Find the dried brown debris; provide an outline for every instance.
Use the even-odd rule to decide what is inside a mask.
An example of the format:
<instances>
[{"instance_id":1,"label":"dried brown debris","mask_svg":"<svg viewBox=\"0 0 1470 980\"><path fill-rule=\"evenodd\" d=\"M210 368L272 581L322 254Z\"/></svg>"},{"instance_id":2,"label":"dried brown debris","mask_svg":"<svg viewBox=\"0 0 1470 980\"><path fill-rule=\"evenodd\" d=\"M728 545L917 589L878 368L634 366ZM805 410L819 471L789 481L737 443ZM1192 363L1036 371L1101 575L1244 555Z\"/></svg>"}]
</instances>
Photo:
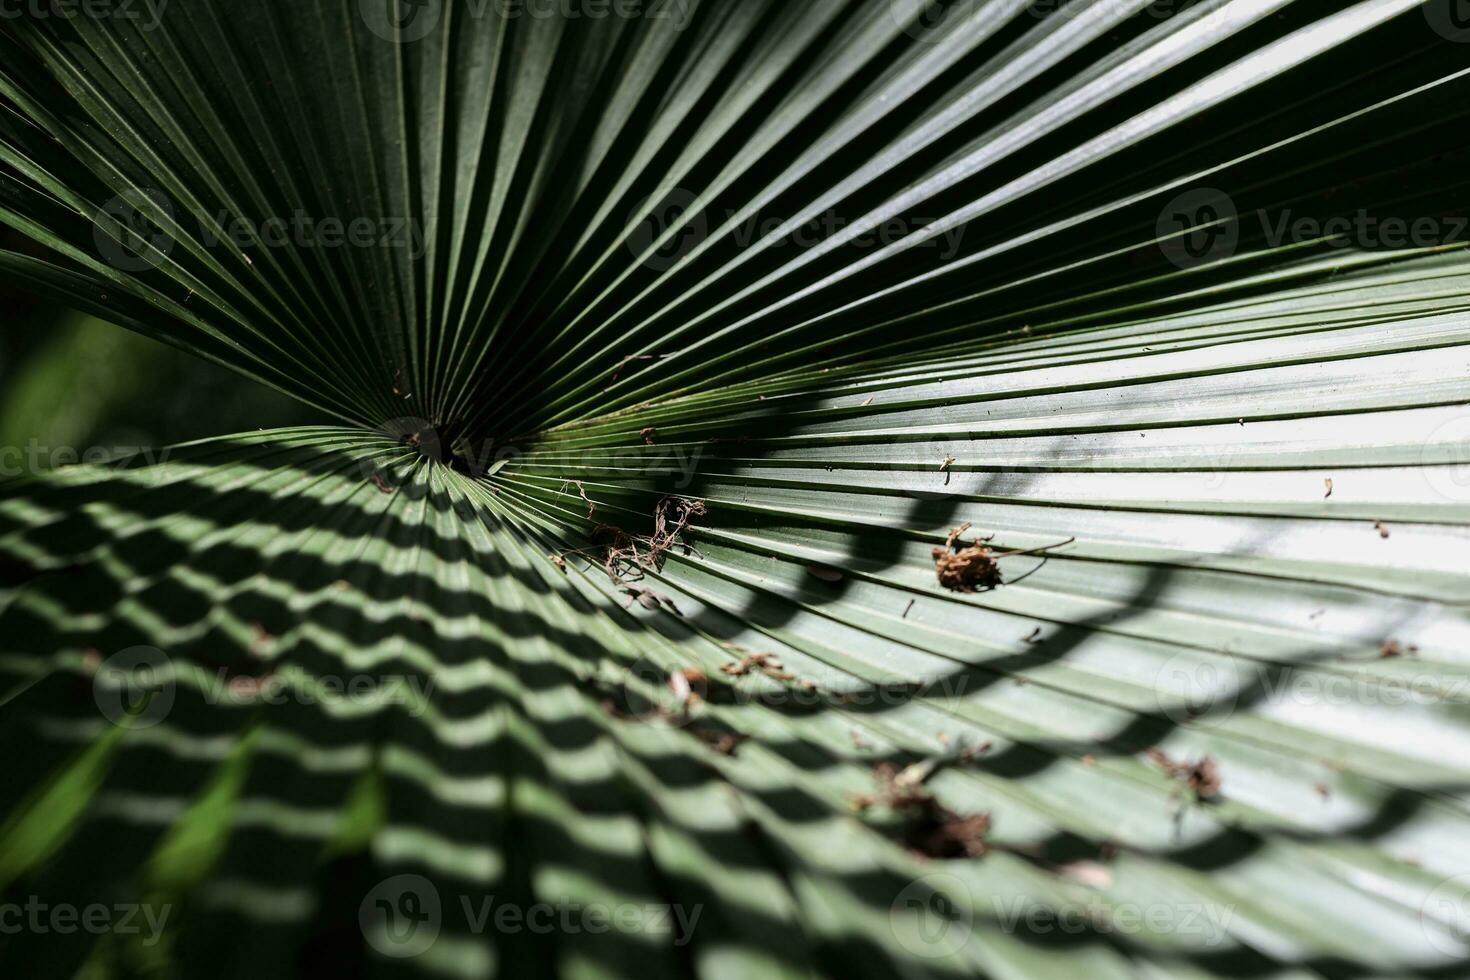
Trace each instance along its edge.
<instances>
[{"instance_id":1,"label":"dried brown debris","mask_svg":"<svg viewBox=\"0 0 1470 980\"><path fill-rule=\"evenodd\" d=\"M660 569L664 553L677 546L689 547L679 539L692 520L707 513L707 506L702 502L679 497L665 497L657 505L654 512L654 531L652 536L635 536L614 525L599 525L591 532L592 550L601 560L602 567L615 582L622 583L630 572L635 579L641 577L643 568Z\"/></svg>"},{"instance_id":2,"label":"dried brown debris","mask_svg":"<svg viewBox=\"0 0 1470 980\"><path fill-rule=\"evenodd\" d=\"M582 481L578 480L567 480L561 485L560 492L565 492L568 487L575 487L580 497L588 506L588 512L587 516L589 519L593 517L596 511L596 507L588 496Z\"/></svg>"},{"instance_id":3,"label":"dried brown debris","mask_svg":"<svg viewBox=\"0 0 1470 980\"><path fill-rule=\"evenodd\" d=\"M741 743L748 740L749 736L739 733L722 731L690 725L687 730L693 735L712 749L722 755L733 756Z\"/></svg>"},{"instance_id":4,"label":"dried brown debris","mask_svg":"<svg viewBox=\"0 0 1470 980\"><path fill-rule=\"evenodd\" d=\"M1074 537L1055 545L1034 549L1026 549L995 553L986 544L992 538L977 538L966 546L959 538L973 526L968 522L951 530L944 546L932 549L937 577L941 585L950 591L974 593L983 589L992 589L1004 583L998 561L1002 558L1041 554L1055 547L1061 547L1072 542Z\"/></svg>"},{"instance_id":5,"label":"dried brown debris","mask_svg":"<svg viewBox=\"0 0 1470 980\"><path fill-rule=\"evenodd\" d=\"M668 685L682 711L686 713L705 699L708 687L708 677L700 668L685 668L671 673L668 679Z\"/></svg>"},{"instance_id":6,"label":"dried brown debris","mask_svg":"<svg viewBox=\"0 0 1470 980\"><path fill-rule=\"evenodd\" d=\"M654 531L651 542L654 559L677 544L679 535L687 528L693 518L701 517L707 514L707 507L703 502L681 497L671 496L663 498L656 506L654 513Z\"/></svg>"},{"instance_id":7,"label":"dried brown debris","mask_svg":"<svg viewBox=\"0 0 1470 980\"><path fill-rule=\"evenodd\" d=\"M1213 758L1207 755L1195 761L1177 762L1160 750L1152 749L1147 752L1149 758L1163 769L1170 777L1183 782L1199 801L1204 801L1216 797L1219 793L1222 783L1217 764Z\"/></svg>"},{"instance_id":8,"label":"dried brown debris","mask_svg":"<svg viewBox=\"0 0 1470 980\"><path fill-rule=\"evenodd\" d=\"M703 672L693 667L670 675L669 684L680 703L680 711L673 711L658 705L650 711L641 713L627 709L611 691L600 690L599 704L608 715L618 720L632 723L662 721L691 735L719 754L733 756L740 744L749 739L748 735L695 723L691 718L690 712L702 698L694 689L692 678L704 678ZM679 700L681 680L688 695Z\"/></svg>"},{"instance_id":9,"label":"dried brown debris","mask_svg":"<svg viewBox=\"0 0 1470 980\"><path fill-rule=\"evenodd\" d=\"M938 580L943 587L952 591L973 593L982 588L994 588L1002 583L1002 575L997 561L990 548L979 539L966 546L958 539L973 525L966 523L951 531L944 547L937 547L932 550Z\"/></svg>"},{"instance_id":10,"label":"dried brown debris","mask_svg":"<svg viewBox=\"0 0 1470 980\"><path fill-rule=\"evenodd\" d=\"M603 568L615 582L623 582L623 569L625 565L631 567L647 564L643 554L639 551L637 541L629 534L616 526L603 524L595 527L590 535L594 550L600 553Z\"/></svg>"},{"instance_id":11,"label":"dried brown debris","mask_svg":"<svg viewBox=\"0 0 1470 980\"><path fill-rule=\"evenodd\" d=\"M682 615L681 611L670 597L653 589L634 585L625 585L621 590L630 597L624 608L630 608L634 600L645 609L656 610L666 608L677 615Z\"/></svg>"},{"instance_id":12,"label":"dried brown debris","mask_svg":"<svg viewBox=\"0 0 1470 980\"><path fill-rule=\"evenodd\" d=\"M785 671L781 664L771 653L759 653L745 656L739 663L730 663L722 665L721 670L728 675L737 677L746 676L756 670L774 680L785 681L795 680L795 676Z\"/></svg>"},{"instance_id":13,"label":"dried brown debris","mask_svg":"<svg viewBox=\"0 0 1470 980\"><path fill-rule=\"evenodd\" d=\"M901 815L904 821L902 836L905 846L918 856L944 859L980 857L990 850L986 837L992 825L989 814L981 813L962 815L941 804L923 784L936 767L933 761L913 764L901 770L893 763L879 763L872 772L878 787L877 793L855 797L853 803L861 812L880 804Z\"/></svg>"},{"instance_id":14,"label":"dried brown debris","mask_svg":"<svg viewBox=\"0 0 1470 980\"><path fill-rule=\"evenodd\" d=\"M640 430L640 435L645 445L654 445L656 436L658 431L656 427L650 426Z\"/></svg>"},{"instance_id":15,"label":"dried brown debris","mask_svg":"<svg viewBox=\"0 0 1470 980\"><path fill-rule=\"evenodd\" d=\"M775 681L793 684L807 691L817 691L817 684L811 680L800 678L786 670L772 653L757 653L744 656L738 663L728 663L721 666L721 672L733 677L743 677L758 672Z\"/></svg>"}]
</instances>

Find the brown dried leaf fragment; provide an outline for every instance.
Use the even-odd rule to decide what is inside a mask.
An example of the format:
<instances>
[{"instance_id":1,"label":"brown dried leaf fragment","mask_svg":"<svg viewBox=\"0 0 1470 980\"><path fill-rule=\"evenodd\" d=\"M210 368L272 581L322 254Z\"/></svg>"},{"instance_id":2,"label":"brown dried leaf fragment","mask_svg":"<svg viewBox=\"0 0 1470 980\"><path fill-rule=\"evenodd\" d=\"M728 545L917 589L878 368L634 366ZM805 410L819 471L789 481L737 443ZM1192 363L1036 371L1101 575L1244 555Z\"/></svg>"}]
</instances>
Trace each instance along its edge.
<instances>
[{"instance_id":1,"label":"brown dried leaf fragment","mask_svg":"<svg viewBox=\"0 0 1470 980\"><path fill-rule=\"evenodd\" d=\"M703 678L704 674L695 667L670 674L669 682L677 697L680 681L690 685L689 698L682 703L678 712L661 707L642 713L631 711L618 702L621 695L614 695L599 684L593 683L599 694L598 703L608 715L618 720L632 723L662 721L696 738L721 755L733 756L741 743L748 740L750 736L691 723L690 710L701 696L693 688L692 678Z\"/></svg>"},{"instance_id":2,"label":"brown dried leaf fragment","mask_svg":"<svg viewBox=\"0 0 1470 980\"><path fill-rule=\"evenodd\" d=\"M562 485L559 492L565 492L568 487L575 487L580 497L588 505L588 519L592 518L596 512L596 508L594 504L588 496L581 480L566 480Z\"/></svg>"},{"instance_id":3,"label":"brown dried leaf fragment","mask_svg":"<svg viewBox=\"0 0 1470 980\"><path fill-rule=\"evenodd\" d=\"M276 638L261 623L254 623L251 630L252 635L249 655L255 657L261 656L269 652L276 642Z\"/></svg>"},{"instance_id":4,"label":"brown dried leaf fragment","mask_svg":"<svg viewBox=\"0 0 1470 980\"><path fill-rule=\"evenodd\" d=\"M967 546L960 546L959 537L972 526L967 523L951 531L944 547L937 547L932 550L938 581L945 588L951 591L973 593L983 588L990 589L1002 584L1001 571L992 551L978 539Z\"/></svg>"},{"instance_id":5,"label":"brown dried leaf fragment","mask_svg":"<svg viewBox=\"0 0 1470 980\"><path fill-rule=\"evenodd\" d=\"M681 711L687 714L690 710L704 700L709 678L698 668L685 668L669 674L668 685Z\"/></svg>"},{"instance_id":6,"label":"brown dried leaf fragment","mask_svg":"<svg viewBox=\"0 0 1470 980\"><path fill-rule=\"evenodd\" d=\"M990 850L986 837L992 826L989 813L961 815L932 800L910 820L904 836L905 844L916 854L924 857L944 859L971 858L983 856Z\"/></svg>"},{"instance_id":7,"label":"brown dried leaf fragment","mask_svg":"<svg viewBox=\"0 0 1470 980\"><path fill-rule=\"evenodd\" d=\"M590 535L595 550L601 551L602 566L614 582L622 582L621 566L626 563L631 566L645 563L635 540L622 529L612 525L598 525Z\"/></svg>"},{"instance_id":8,"label":"brown dried leaf fragment","mask_svg":"<svg viewBox=\"0 0 1470 980\"><path fill-rule=\"evenodd\" d=\"M1333 491L1333 480L1329 478L1324 479L1325 489L1324 499L1331 498Z\"/></svg>"},{"instance_id":9,"label":"brown dried leaf fragment","mask_svg":"<svg viewBox=\"0 0 1470 980\"><path fill-rule=\"evenodd\" d=\"M688 528L693 518L705 516L709 510L704 502L681 497L671 496L660 500L654 510L654 532L651 541L651 546L655 560L664 552L678 544L679 535Z\"/></svg>"},{"instance_id":10,"label":"brown dried leaf fragment","mask_svg":"<svg viewBox=\"0 0 1470 980\"><path fill-rule=\"evenodd\" d=\"M400 489L390 483L381 471L374 471L370 478L372 483L383 493L389 495L395 494Z\"/></svg>"},{"instance_id":11,"label":"brown dried leaf fragment","mask_svg":"<svg viewBox=\"0 0 1470 980\"><path fill-rule=\"evenodd\" d=\"M881 804L903 816L902 839L906 847L917 856L944 859L980 857L990 850L986 837L991 827L991 817L985 813L962 815L944 806L924 787L923 782L936 768L935 762L920 762L901 770L891 763L880 763L873 771L879 790L873 794L854 797L853 803L861 812Z\"/></svg>"},{"instance_id":12,"label":"brown dried leaf fragment","mask_svg":"<svg viewBox=\"0 0 1470 980\"><path fill-rule=\"evenodd\" d=\"M1414 645L1405 646L1400 641L1389 639L1380 646L1379 653L1380 658L1391 659L1406 655L1414 655L1418 653L1418 647Z\"/></svg>"},{"instance_id":13,"label":"brown dried leaf fragment","mask_svg":"<svg viewBox=\"0 0 1470 980\"><path fill-rule=\"evenodd\" d=\"M1072 543L1076 538L1071 538L1058 544L1034 549L1024 549L995 553L986 544L991 538L978 538L966 546L958 539L972 526L968 522L951 530L944 547L936 547L931 552L940 584L951 591L970 593L998 587L1003 581L998 561L1003 558L1043 554L1051 549Z\"/></svg>"},{"instance_id":14,"label":"brown dried leaf fragment","mask_svg":"<svg viewBox=\"0 0 1470 980\"><path fill-rule=\"evenodd\" d=\"M1182 782L1192 791L1198 800L1203 801L1216 797L1220 790L1222 783L1217 764L1213 758L1207 755L1196 761L1188 762L1175 762L1159 749L1152 749L1147 752L1149 758L1161 767L1169 776Z\"/></svg>"},{"instance_id":15,"label":"brown dried leaf fragment","mask_svg":"<svg viewBox=\"0 0 1470 980\"><path fill-rule=\"evenodd\" d=\"M656 427L650 426L640 430L640 435L645 445L654 445L656 436L658 431Z\"/></svg>"},{"instance_id":16,"label":"brown dried leaf fragment","mask_svg":"<svg viewBox=\"0 0 1470 980\"><path fill-rule=\"evenodd\" d=\"M656 611L664 607L682 617L682 613L674 602L669 596L650 588L633 585L625 585L622 591L630 597L624 607L629 609L635 600L643 608Z\"/></svg>"},{"instance_id":17,"label":"brown dried leaf fragment","mask_svg":"<svg viewBox=\"0 0 1470 980\"><path fill-rule=\"evenodd\" d=\"M797 680L795 676L786 671L783 666L771 653L759 653L746 656L738 663L721 665L722 673L736 677L744 677L757 670L771 679L784 682Z\"/></svg>"},{"instance_id":18,"label":"brown dried leaf fragment","mask_svg":"<svg viewBox=\"0 0 1470 980\"><path fill-rule=\"evenodd\" d=\"M719 754L727 756L734 756L740 744L748 740L749 736L740 733L726 732L695 726L689 726L686 730Z\"/></svg>"}]
</instances>

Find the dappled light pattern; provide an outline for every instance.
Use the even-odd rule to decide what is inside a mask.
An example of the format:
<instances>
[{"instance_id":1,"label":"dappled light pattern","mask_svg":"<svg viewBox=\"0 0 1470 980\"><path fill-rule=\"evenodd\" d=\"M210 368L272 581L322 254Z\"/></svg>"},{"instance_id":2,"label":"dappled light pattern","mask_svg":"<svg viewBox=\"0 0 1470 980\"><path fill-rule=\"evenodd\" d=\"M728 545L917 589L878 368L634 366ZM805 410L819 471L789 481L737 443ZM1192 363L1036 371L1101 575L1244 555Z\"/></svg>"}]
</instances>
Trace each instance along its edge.
<instances>
[{"instance_id":1,"label":"dappled light pattern","mask_svg":"<svg viewBox=\"0 0 1470 980\"><path fill-rule=\"evenodd\" d=\"M1282 219L1462 211L1469 88L1463 55L1410 0L1339 3L1233 0L1144 16L1145 2L1015 5L876 0L688 2L671 18L515 19L432 3L395 27L373 3L191 1L168 5L156 25L37 18L0 30L0 218L50 247L46 260L0 251L0 273L260 379L343 419L344 427L255 432L182 446L157 465L78 467L0 486L0 879L4 901L169 909L157 935L29 930L0 936L0 975L112 977L415 976L1446 977L1470 970L1470 684L1470 264L1459 240L1400 244L1278 232ZM407 247L244 246L215 235L220 213L256 226L293 214L403 224ZM507 926L485 905L632 913L627 928ZM944 556L983 545L996 568L946 580Z\"/></svg>"}]
</instances>

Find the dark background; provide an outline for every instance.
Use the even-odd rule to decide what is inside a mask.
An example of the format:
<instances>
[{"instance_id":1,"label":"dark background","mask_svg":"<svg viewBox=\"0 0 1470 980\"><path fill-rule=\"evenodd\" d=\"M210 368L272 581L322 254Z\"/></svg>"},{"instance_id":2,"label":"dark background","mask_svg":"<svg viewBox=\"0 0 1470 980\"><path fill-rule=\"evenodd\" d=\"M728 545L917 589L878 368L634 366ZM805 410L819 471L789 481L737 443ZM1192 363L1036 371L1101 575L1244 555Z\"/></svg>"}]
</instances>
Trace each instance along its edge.
<instances>
[{"instance_id":1,"label":"dark background","mask_svg":"<svg viewBox=\"0 0 1470 980\"><path fill-rule=\"evenodd\" d=\"M0 284L0 476L61 465L101 449L126 451L263 428L332 422L330 418L282 394L187 353L17 289ZM22 238L0 227L0 245L13 250L30 250Z\"/></svg>"}]
</instances>

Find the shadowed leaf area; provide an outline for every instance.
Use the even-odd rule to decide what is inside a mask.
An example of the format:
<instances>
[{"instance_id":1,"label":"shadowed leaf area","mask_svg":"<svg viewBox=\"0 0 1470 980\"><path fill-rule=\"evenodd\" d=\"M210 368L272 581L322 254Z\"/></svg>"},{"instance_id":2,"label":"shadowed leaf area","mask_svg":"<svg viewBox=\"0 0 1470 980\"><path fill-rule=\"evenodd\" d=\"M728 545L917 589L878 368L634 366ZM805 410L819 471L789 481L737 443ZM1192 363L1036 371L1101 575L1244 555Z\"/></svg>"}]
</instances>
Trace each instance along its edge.
<instances>
[{"instance_id":1,"label":"shadowed leaf area","mask_svg":"<svg viewBox=\"0 0 1470 980\"><path fill-rule=\"evenodd\" d=\"M145 458L61 468L0 484L0 976L96 978L425 977L1461 977L1470 967L1470 386L1470 268L1465 245L1470 46L1453 5L1406 0L992 3L904 0L673 0L605 5L366 0L180 0L59 14L47 3L0 23L0 221L36 244L0 254L0 277L274 387L340 424L222 435Z\"/></svg>"}]
</instances>

